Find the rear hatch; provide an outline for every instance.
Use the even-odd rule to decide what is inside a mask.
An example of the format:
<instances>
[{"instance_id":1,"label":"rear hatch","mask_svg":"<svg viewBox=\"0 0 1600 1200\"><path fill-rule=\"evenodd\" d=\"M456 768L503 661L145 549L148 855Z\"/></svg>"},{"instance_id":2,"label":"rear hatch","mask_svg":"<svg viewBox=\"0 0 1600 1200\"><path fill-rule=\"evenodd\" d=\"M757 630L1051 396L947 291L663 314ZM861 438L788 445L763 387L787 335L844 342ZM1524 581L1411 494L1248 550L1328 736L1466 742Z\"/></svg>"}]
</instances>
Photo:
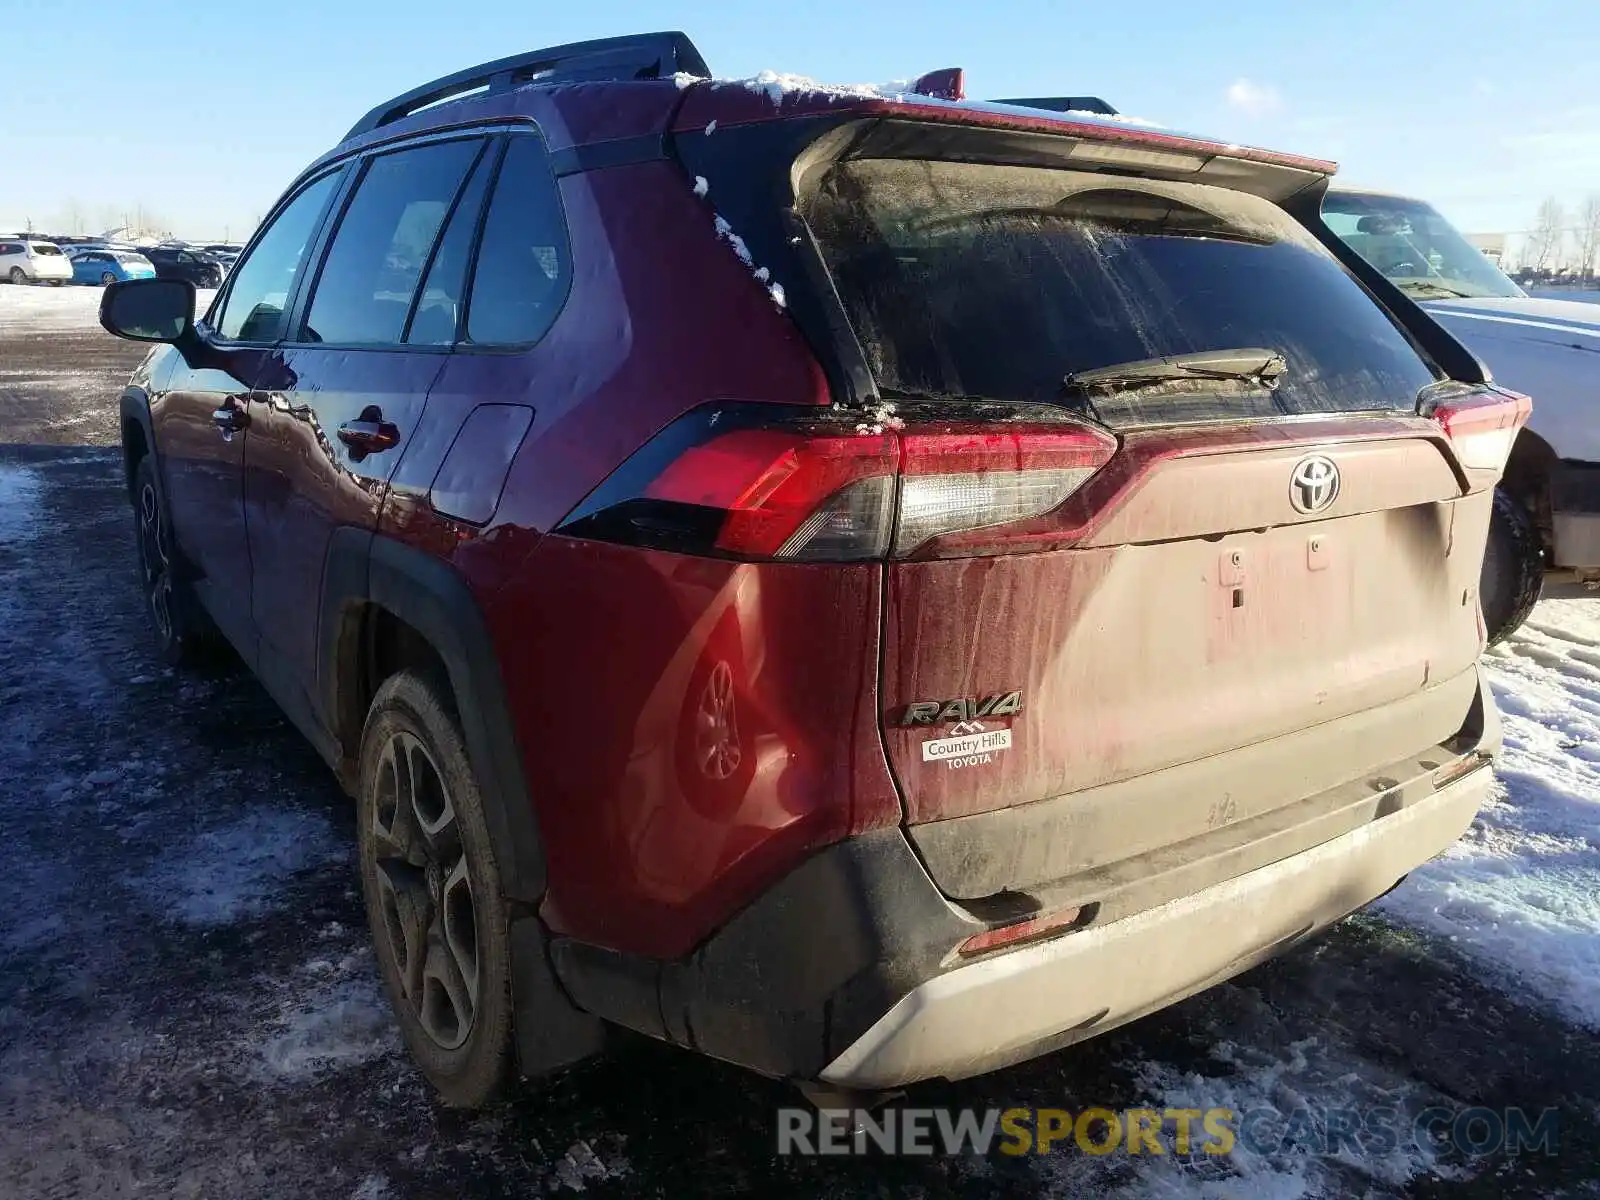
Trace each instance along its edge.
<instances>
[{"instance_id":1,"label":"rear hatch","mask_svg":"<svg viewBox=\"0 0 1600 1200\"><path fill-rule=\"evenodd\" d=\"M812 238L820 265L789 284L831 307L839 386L856 389L866 435L894 432L901 445L881 659L882 738L913 836L946 891L971 897L1020 888L1160 850L1349 781L1461 730L1478 696L1474 664L1483 644L1476 594L1492 484L1525 403L1448 382L1416 342L1275 199L1321 181L1193 155L1190 180L1171 150L1080 143L1053 157L1011 135L954 129L945 140L889 122L798 155L789 242ZM1020 846L951 854L942 822L1049 802L1069 805L1066 843L1041 854ZM1274 739L1291 739L1298 766L1277 784L1246 769ZM1446 426L1489 431L1464 454ZM727 171L710 183L713 201L733 182Z\"/></svg>"}]
</instances>

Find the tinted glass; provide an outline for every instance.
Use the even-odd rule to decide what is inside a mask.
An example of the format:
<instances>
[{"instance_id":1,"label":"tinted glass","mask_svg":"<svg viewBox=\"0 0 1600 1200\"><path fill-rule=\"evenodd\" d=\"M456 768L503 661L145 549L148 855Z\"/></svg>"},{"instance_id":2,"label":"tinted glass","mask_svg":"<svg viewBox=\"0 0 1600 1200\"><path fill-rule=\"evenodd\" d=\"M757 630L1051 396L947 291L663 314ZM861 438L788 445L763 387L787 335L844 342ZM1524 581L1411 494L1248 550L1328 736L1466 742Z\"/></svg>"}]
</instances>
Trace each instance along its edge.
<instances>
[{"instance_id":1,"label":"tinted glass","mask_svg":"<svg viewBox=\"0 0 1600 1200\"><path fill-rule=\"evenodd\" d=\"M406 340L411 344L448 345L456 340L471 251L495 159L493 155L485 155L475 169L440 240L423 286Z\"/></svg>"},{"instance_id":2,"label":"tinted glass","mask_svg":"<svg viewBox=\"0 0 1600 1200\"><path fill-rule=\"evenodd\" d=\"M316 285L304 333L305 340L341 344L399 344L414 294L430 251L461 182L482 144L477 140L432 144L377 157L369 166L336 231Z\"/></svg>"},{"instance_id":3,"label":"tinted glass","mask_svg":"<svg viewBox=\"0 0 1600 1200\"><path fill-rule=\"evenodd\" d=\"M1432 207L1419 201L1377 194L1329 192L1322 205L1323 219L1336 235L1402 289L1419 299L1462 297L1522 297L1524 293Z\"/></svg>"},{"instance_id":4,"label":"tinted glass","mask_svg":"<svg viewBox=\"0 0 1600 1200\"><path fill-rule=\"evenodd\" d=\"M861 160L834 168L805 206L872 369L885 387L916 395L1084 404L1108 422L1151 423L1338 411L1414 409L1418 390L1436 377L1405 335L1304 228L1268 201L1212 186L1121 179L1085 172L944 162ZM1068 374L1172 355L1247 348L1277 351L1287 360L1287 371L1275 390L1256 380L1184 380L1088 398L1065 388Z\"/></svg>"},{"instance_id":5,"label":"tinted glass","mask_svg":"<svg viewBox=\"0 0 1600 1200\"><path fill-rule=\"evenodd\" d=\"M508 145L487 214L468 307L468 341L486 345L514 345L534 342L550 328L564 301L570 276L570 254L556 186L542 142L531 136L517 136Z\"/></svg>"},{"instance_id":6,"label":"tinted glass","mask_svg":"<svg viewBox=\"0 0 1600 1200\"><path fill-rule=\"evenodd\" d=\"M231 286L215 325L219 333L226 338L251 341L273 341L282 336L285 309L310 238L339 178L337 171L308 185L278 214L247 256L241 258L232 275Z\"/></svg>"},{"instance_id":7,"label":"tinted glass","mask_svg":"<svg viewBox=\"0 0 1600 1200\"><path fill-rule=\"evenodd\" d=\"M32 247L34 254L42 256L60 256L62 253L58 247L52 244L44 243L34 243Z\"/></svg>"}]
</instances>

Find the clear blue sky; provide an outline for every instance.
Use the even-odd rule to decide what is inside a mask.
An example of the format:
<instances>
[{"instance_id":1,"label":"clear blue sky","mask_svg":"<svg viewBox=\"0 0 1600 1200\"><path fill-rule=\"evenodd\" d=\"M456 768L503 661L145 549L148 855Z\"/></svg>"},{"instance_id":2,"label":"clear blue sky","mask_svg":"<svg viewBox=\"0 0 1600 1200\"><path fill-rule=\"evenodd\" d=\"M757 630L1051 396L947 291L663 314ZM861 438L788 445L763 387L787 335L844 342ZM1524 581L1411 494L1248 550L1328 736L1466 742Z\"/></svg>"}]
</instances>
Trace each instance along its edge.
<instances>
[{"instance_id":1,"label":"clear blue sky","mask_svg":"<svg viewBox=\"0 0 1600 1200\"><path fill-rule=\"evenodd\" d=\"M75 210L93 232L111 215L141 206L182 236L240 238L295 173L375 103L437 75L525 48L646 29L680 28L690 33L719 77L746 76L767 68L838 82L880 82L951 64L966 67L969 95L1099 94L1121 109L1174 127L1337 159L1347 181L1423 195L1472 232L1527 229L1540 199L1554 193L1570 206L1600 187L1600 1L1586 0L1236 0L1230 3L995 0L957 4L947 0L810 0L789 4L718 0L552 3L548 0L273 0L242 5L135 0L0 0L0 26L8 49L0 58L0 229L32 219L37 227L60 227Z\"/></svg>"}]
</instances>

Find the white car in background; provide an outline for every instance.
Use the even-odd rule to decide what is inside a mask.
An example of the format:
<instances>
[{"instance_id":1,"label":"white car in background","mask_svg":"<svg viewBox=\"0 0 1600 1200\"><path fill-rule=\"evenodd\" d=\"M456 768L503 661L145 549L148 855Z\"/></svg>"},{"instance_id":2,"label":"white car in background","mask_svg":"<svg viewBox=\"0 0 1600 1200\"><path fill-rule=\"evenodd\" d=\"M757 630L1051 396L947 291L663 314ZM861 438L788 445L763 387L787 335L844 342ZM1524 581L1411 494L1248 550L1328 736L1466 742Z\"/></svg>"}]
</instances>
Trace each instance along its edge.
<instances>
[{"instance_id":1,"label":"white car in background","mask_svg":"<svg viewBox=\"0 0 1600 1200\"><path fill-rule=\"evenodd\" d=\"M1420 305L1486 365L1497 383L1534 398L1532 418L1518 434L1498 492L1480 590L1491 642L1501 640L1521 624L1537 600L1547 571L1590 584L1600 583L1600 303L1530 297L1426 202L1396 195L1335 186L1325 195L1322 212L1326 224L1352 249Z\"/></svg>"},{"instance_id":2,"label":"white car in background","mask_svg":"<svg viewBox=\"0 0 1600 1200\"><path fill-rule=\"evenodd\" d=\"M23 237L0 236L0 279L13 284L48 283L58 286L73 281L73 272L71 262L54 243Z\"/></svg>"}]
</instances>

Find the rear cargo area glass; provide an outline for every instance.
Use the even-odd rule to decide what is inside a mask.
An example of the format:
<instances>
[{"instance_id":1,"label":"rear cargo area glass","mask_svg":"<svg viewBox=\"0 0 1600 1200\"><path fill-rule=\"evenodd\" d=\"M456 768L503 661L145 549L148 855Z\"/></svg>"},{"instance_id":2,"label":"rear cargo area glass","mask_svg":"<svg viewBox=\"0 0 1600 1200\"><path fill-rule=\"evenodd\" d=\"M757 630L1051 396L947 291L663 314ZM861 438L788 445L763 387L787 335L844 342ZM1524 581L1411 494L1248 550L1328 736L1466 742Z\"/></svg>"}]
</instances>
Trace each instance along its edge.
<instances>
[{"instance_id":1,"label":"rear cargo area glass","mask_svg":"<svg viewBox=\"0 0 1600 1200\"><path fill-rule=\"evenodd\" d=\"M1162 182L1083 171L938 161L877 159L842 162L801 202L879 386L907 394L1073 404L1116 426L1341 412L1414 410L1418 390L1439 377L1399 327L1293 218L1266 200L1209 185ZM1069 374L1156 357L1248 347L1283 353L1289 368L1275 389L1253 381L1183 380L1085 396L1063 386Z\"/></svg>"}]
</instances>

